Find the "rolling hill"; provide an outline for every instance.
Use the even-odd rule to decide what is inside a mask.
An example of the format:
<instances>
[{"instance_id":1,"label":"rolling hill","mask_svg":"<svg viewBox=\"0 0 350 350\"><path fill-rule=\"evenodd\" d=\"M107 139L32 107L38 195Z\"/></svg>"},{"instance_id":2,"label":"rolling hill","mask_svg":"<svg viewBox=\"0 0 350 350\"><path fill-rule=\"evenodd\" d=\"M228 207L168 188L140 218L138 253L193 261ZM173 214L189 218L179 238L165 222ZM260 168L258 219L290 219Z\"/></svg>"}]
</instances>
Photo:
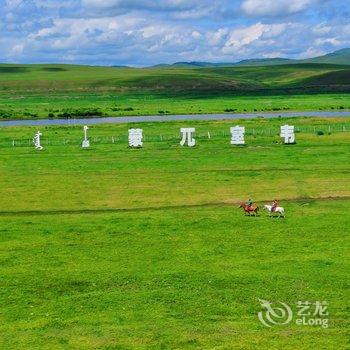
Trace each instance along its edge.
<instances>
[{"instance_id":1,"label":"rolling hill","mask_svg":"<svg viewBox=\"0 0 350 350\"><path fill-rule=\"evenodd\" d=\"M74 92L112 92L136 94L141 93L166 95L207 94L212 95L239 94L273 94L277 93L350 91L350 66L313 63L300 63L269 66L240 66L226 67L204 66L199 69L179 66L170 69L166 67L150 68L122 68L70 65L50 65L46 64L28 65L0 65L0 92L31 92L52 93L69 91Z\"/></svg>"},{"instance_id":2,"label":"rolling hill","mask_svg":"<svg viewBox=\"0 0 350 350\"><path fill-rule=\"evenodd\" d=\"M299 60L295 59L291 59L278 57L274 58L258 58L248 59L242 60L238 62L223 62L219 63L203 62L177 62L173 64L164 64L153 66L156 67L163 67L174 68L178 67L187 68L218 67L243 66L265 66L278 65L293 64L314 63L335 64L346 65L350 65L350 48L346 48L325 55L312 58Z\"/></svg>"},{"instance_id":3,"label":"rolling hill","mask_svg":"<svg viewBox=\"0 0 350 350\"><path fill-rule=\"evenodd\" d=\"M346 49L339 50L332 53L326 54L326 55L313 58L305 60L302 62L309 63L318 63L335 64L350 65L350 48L344 48Z\"/></svg>"},{"instance_id":4,"label":"rolling hill","mask_svg":"<svg viewBox=\"0 0 350 350\"><path fill-rule=\"evenodd\" d=\"M311 110L350 109L350 66L313 63L298 64L263 66L204 67L199 68L177 67L139 68L105 67L53 64L21 65L0 65L0 119L67 118L86 116L102 116L206 113L291 110Z\"/></svg>"}]
</instances>

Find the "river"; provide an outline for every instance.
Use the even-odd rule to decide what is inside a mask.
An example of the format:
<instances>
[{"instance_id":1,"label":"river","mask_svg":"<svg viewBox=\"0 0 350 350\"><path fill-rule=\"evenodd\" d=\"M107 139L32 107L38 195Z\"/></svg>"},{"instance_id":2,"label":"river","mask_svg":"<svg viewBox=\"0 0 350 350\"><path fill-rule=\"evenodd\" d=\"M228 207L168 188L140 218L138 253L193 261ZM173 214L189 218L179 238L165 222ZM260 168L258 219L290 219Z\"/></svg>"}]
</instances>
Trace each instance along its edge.
<instances>
[{"instance_id":1,"label":"river","mask_svg":"<svg viewBox=\"0 0 350 350\"><path fill-rule=\"evenodd\" d=\"M153 122L176 121L194 121L217 120L249 119L262 117L266 118L291 117L319 117L323 118L340 117L350 117L350 111L305 111L303 112L284 112L262 113L245 113L223 114L212 114L166 115L144 116L103 117L98 117L63 119L49 119L27 120L20 120L0 121L0 127L17 126L31 126L68 125L87 125L109 123L134 123Z\"/></svg>"}]
</instances>

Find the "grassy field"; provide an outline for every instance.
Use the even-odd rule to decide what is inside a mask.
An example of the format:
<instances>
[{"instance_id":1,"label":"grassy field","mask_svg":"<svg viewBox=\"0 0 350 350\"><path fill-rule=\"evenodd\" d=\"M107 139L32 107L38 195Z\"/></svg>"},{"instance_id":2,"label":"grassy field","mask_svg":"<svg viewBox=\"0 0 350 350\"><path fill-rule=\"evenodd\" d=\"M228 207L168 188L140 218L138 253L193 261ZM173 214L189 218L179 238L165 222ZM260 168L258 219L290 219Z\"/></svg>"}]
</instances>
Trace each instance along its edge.
<instances>
[{"instance_id":1,"label":"grassy field","mask_svg":"<svg viewBox=\"0 0 350 350\"><path fill-rule=\"evenodd\" d=\"M37 129L29 127L1 128L0 133L0 238L1 304L0 347L6 349L276 349L346 349L348 324L347 281L349 267L347 262L350 192L349 181L350 119L269 119L237 121L247 129L247 146L235 148L229 144L229 128L233 122L142 123L146 138L144 148L136 150L128 149L126 139L128 125L94 125L89 131L93 148L84 151L79 146L82 136L81 127L42 127L44 151L36 152L27 142ZM261 309L258 298L275 302L283 301L295 309L297 301L327 301L329 305L329 327L288 325L267 328L259 322L257 314ZM236 204L250 196L261 205L277 197L287 214L285 219L271 219L264 212L258 217L245 217ZM179 127L196 126L197 146L193 149L179 147ZM286 146L280 143L278 126L287 123L294 124L298 129L296 145Z\"/></svg>"},{"instance_id":2,"label":"grassy field","mask_svg":"<svg viewBox=\"0 0 350 350\"><path fill-rule=\"evenodd\" d=\"M350 66L319 64L298 64L271 67L171 68L146 68L142 69L59 65L0 65L0 119L66 118L93 115L107 115L111 116L130 115L209 113L268 111L350 109Z\"/></svg>"}]
</instances>

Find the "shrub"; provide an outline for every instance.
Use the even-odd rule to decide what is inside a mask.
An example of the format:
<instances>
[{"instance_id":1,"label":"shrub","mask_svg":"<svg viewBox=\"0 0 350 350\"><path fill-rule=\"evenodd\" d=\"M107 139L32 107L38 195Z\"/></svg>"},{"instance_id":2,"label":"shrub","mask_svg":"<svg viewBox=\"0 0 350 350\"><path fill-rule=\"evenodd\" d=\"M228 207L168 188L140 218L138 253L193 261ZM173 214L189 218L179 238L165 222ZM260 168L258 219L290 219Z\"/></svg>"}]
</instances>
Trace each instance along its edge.
<instances>
[{"instance_id":1,"label":"shrub","mask_svg":"<svg viewBox=\"0 0 350 350\"><path fill-rule=\"evenodd\" d=\"M324 134L324 132L320 130L315 133L319 136L325 135Z\"/></svg>"},{"instance_id":2,"label":"shrub","mask_svg":"<svg viewBox=\"0 0 350 350\"><path fill-rule=\"evenodd\" d=\"M22 113L24 114L23 115L27 117L33 118L37 118L38 116L38 114L37 113L33 113L26 111Z\"/></svg>"},{"instance_id":3,"label":"shrub","mask_svg":"<svg viewBox=\"0 0 350 350\"><path fill-rule=\"evenodd\" d=\"M8 111L2 110L0 110L0 119L6 119L11 118L12 114L13 113Z\"/></svg>"},{"instance_id":4,"label":"shrub","mask_svg":"<svg viewBox=\"0 0 350 350\"><path fill-rule=\"evenodd\" d=\"M64 118L72 118L76 117L77 118L81 117L98 116L103 116L103 112L98 108L93 108L91 109L77 109L73 110L69 109L62 110L62 113L59 113L58 116Z\"/></svg>"}]
</instances>

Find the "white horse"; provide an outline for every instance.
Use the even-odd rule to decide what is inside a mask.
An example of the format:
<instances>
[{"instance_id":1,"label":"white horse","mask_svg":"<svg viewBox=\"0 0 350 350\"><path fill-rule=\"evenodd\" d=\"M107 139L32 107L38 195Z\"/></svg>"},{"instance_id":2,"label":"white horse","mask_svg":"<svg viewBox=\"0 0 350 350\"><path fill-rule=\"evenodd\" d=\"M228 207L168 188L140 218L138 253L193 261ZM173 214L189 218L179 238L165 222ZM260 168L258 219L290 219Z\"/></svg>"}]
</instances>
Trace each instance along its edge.
<instances>
[{"instance_id":1,"label":"white horse","mask_svg":"<svg viewBox=\"0 0 350 350\"><path fill-rule=\"evenodd\" d=\"M276 208L273 213L272 210L272 205L264 205L264 209L268 211L270 216L274 213L278 213L279 215L279 217L285 217L285 211L283 207L276 207Z\"/></svg>"}]
</instances>

